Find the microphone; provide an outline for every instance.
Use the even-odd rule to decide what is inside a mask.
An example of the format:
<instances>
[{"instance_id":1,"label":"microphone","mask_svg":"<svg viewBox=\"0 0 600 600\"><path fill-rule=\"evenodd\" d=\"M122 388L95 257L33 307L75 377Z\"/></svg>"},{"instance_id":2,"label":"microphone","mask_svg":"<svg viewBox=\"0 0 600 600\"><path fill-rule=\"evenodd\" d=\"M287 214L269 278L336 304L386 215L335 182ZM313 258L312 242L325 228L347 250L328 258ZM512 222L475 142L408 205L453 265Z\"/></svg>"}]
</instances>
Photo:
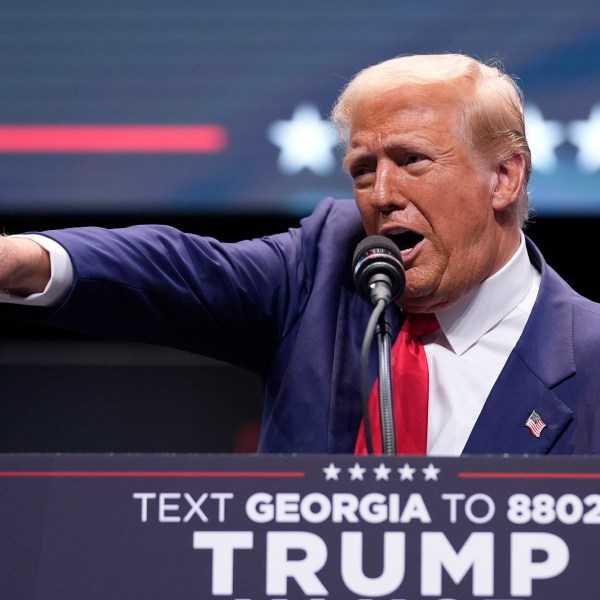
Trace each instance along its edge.
<instances>
[{"instance_id":1,"label":"microphone","mask_svg":"<svg viewBox=\"0 0 600 600\"><path fill-rule=\"evenodd\" d=\"M376 304L383 298L386 306L401 295L405 288L406 280L404 268L400 250L390 239L383 236L368 236L357 245L352 262L354 284L360 295L368 302Z\"/></svg>"}]
</instances>

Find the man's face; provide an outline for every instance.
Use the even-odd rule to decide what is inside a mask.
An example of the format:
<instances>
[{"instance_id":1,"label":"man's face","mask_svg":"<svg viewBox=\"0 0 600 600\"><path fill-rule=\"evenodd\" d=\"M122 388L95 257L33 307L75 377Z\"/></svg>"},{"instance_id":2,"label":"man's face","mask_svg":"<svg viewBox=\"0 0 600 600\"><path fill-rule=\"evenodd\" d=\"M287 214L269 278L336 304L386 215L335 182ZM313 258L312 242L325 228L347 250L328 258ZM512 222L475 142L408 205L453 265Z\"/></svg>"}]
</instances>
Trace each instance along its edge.
<instances>
[{"instance_id":1,"label":"man's face","mask_svg":"<svg viewBox=\"0 0 600 600\"><path fill-rule=\"evenodd\" d=\"M367 234L390 236L401 248L406 270L407 286L398 304L410 312L428 312L449 306L504 265L518 245L518 228L513 227L510 237L498 224L491 200L498 176L495 166L476 155L462 135L457 104L461 89L447 84L438 84L425 87L411 86L385 93L364 102L359 108L351 130L349 148L344 164L353 180L356 200Z\"/></svg>"}]
</instances>

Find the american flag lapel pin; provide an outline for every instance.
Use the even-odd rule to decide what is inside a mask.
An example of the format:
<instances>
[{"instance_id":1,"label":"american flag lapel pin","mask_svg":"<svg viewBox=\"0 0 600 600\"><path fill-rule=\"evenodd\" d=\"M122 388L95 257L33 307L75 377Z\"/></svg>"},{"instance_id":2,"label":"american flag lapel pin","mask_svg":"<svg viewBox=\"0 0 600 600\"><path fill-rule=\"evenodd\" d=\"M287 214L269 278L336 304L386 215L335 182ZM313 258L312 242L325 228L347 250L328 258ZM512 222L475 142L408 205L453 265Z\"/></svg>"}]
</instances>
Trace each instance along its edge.
<instances>
[{"instance_id":1,"label":"american flag lapel pin","mask_svg":"<svg viewBox=\"0 0 600 600\"><path fill-rule=\"evenodd\" d=\"M534 436L539 438L542 431L546 426L546 424L541 417L536 411L532 411L524 425L528 427Z\"/></svg>"}]
</instances>

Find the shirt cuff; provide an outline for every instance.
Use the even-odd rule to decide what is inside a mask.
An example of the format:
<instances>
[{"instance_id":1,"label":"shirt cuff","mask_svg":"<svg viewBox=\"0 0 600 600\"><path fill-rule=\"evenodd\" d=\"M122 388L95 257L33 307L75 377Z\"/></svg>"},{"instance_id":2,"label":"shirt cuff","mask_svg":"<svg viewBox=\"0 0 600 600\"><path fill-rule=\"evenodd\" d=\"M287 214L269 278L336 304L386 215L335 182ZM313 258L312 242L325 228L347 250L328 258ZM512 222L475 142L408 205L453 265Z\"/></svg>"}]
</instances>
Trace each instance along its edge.
<instances>
[{"instance_id":1,"label":"shirt cuff","mask_svg":"<svg viewBox=\"0 0 600 600\"><path fill-rule=\"evenodd\" d=\"M34 234L10 236L30 239L42 246L50 254L51 272L50 279L44 291L26 297L22 297L6 293L0 293L0 303L6 303L33 306L51 307L59 304L69 292L74 279L72 262L66 250L59 244L53 240L42 235Z\"/></svg>"}]
</instances>

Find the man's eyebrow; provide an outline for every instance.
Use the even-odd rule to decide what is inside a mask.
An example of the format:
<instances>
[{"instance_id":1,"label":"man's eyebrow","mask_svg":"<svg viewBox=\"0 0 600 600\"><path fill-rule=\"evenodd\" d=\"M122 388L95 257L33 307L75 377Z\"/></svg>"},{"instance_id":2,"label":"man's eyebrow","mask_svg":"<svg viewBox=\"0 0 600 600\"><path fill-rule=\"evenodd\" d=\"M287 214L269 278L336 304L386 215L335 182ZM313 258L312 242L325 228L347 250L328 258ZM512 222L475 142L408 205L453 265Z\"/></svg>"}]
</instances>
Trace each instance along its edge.
<instances>
[{"instance_id":1,"label":"man's eyebrow","mask_svg":"<svg viewBox=\"0 0 600 600\"><path fill-rule=\"evenodd\" d=\"M351 148L346 154L344 158L342 163L342 167L344 171L349 172L350 164L358 160L369 157L370 153L366 149L358 148Z\"/></svg>"},{"instance_id":2,"label":"man's eyebrow","mask_svg":"<svg viewBox=\"0 0 600 600\"><path fill-rule=\"evenodd\" d=\"M429 141L426 137L415 135L409 138L404 134L393 134L388 136L384 144L385 151L413 151L418 152L424 150L425 146ZM361 142L356 141L347 151L342 163L343 168L347 173L350 164L354 161L360 160L371 157L371 153L368 147L363 146Z\"/></svg>"}]
</instances>

